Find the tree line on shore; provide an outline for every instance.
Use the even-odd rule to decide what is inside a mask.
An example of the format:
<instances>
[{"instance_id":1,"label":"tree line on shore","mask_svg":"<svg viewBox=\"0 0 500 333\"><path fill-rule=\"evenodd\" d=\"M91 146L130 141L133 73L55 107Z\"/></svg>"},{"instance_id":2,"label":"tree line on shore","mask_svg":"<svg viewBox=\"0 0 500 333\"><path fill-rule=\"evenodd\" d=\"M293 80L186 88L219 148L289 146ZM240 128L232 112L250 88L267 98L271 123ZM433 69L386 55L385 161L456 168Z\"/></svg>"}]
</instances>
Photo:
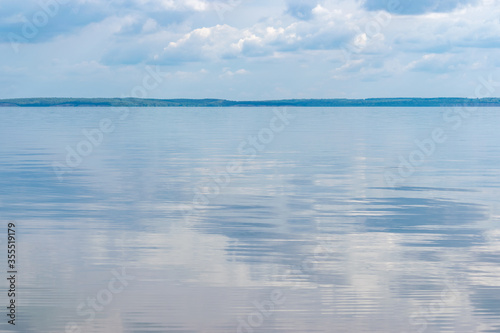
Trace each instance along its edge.
<instances>
[{"instance_id":1,"label":"tree line on shore","mask_svg":"<svg viewBox=\"0 0 500 333\"><path fill-rule=\"evenodd\" d=\"M500 98L483 98L479 99L463 98L447 98L380 98L358 99L297 99L275 100L249 101L234 101L222 99L152 99L130 98L32 98L0 99L0 107L103 107L283 107L287 106L294 107L440 107L447 106L451 107L462 106L500 106Z\"/></svg>"}]
</instances>

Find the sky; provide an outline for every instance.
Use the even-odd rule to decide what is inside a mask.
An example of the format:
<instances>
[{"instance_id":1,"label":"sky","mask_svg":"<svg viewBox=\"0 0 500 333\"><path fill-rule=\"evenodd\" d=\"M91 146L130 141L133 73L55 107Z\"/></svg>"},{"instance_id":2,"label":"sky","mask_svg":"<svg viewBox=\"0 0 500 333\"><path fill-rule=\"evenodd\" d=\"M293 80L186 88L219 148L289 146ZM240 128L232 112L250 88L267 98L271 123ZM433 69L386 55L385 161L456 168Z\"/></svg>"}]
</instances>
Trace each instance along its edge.
<instances>
[{"instance_id":1,"label":"sky","mask_svg":"<svg viewBox=\"0 0 500 333\"><path fill-rule=\"evenodd\" d=\"M172 0L26 0L22 1L0 0L0 98L41 97L133 97L160 98L219 98L240 100L307 98L434 97L477 97L477 86L483 82L490 82L490 96L500 96L495 91L500 85L500 74L495 70L500 63L500 1L490 0Z\"/></svg>"}]
</instances>

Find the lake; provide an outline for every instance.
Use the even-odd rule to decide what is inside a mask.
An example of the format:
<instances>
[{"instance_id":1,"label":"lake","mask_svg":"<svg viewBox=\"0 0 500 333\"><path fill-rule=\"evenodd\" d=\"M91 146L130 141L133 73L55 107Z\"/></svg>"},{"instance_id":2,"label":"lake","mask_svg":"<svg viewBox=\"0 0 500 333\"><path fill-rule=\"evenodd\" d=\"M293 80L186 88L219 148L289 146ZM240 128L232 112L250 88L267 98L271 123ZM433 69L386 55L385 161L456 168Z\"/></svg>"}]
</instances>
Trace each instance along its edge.
<instances>
[{"instance_id":1,"label":"lake","mask_svg":"<svg viewBox=\"0 0 500 333\"><path fill-rule=\"evenodd\" d=\"M8 324L9 316L1 315L0 332L215 332L500 332L500 108L28 108L0 108L0 206L4 232L0 243L7 256L7 223L16 225L16 326ZM4 309L7 315L9 281L5 279L1 291ZM6 256L3 274L8 277Z\"/></svg>"}]
</instances>

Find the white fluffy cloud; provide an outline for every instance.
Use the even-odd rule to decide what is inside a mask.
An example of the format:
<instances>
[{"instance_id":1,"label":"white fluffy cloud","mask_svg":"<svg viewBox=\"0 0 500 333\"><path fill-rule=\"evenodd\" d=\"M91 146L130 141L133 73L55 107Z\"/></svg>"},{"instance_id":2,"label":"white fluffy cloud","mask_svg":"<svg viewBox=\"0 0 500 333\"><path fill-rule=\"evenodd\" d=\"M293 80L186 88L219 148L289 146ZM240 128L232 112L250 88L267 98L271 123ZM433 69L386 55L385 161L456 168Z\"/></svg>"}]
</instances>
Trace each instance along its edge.
<instances>
[{"instance_id":1,"label":"white fluffy cloud","mask_svg":"<svg viewBox=\"0 0 500 333\"><path fill-rule=\"evenodd\" d=\"M246 84L264 87L267 83L266 98L295 97L371 96L383 85L389 85L402 80L420 80L427 75L426 84L411 86L428 88L432 75L458 75L476 77L480 71L489 72L498 65L500 22L500 3L490 0L407 1L345 0L284 0L280 2L224 0L119 0L108 2L97 0L81 0L53 7L46 24L38 27L34 36L24 37L23 28L28 24L34 24L33 17L45 7L32 0L17 3L2 1L3 14L0 18L0 51L8 67L0 70L10 77L13 69L24 68L33 75L20 74L13 79L0 81L0 87L10 95L23 95L23 89L32 89L27 95L41 95L36 87L66 85L77 73L67 71L73 65L84 63L101 65L102 71L94 85L110 87L118 85L117 77L122 81L133 80L145 65L159 65L171 73L199 73L201 69L208 69L207 74L200 76L200 96L205 97L230 97L219 92L234 94L237 90L233 84L228 91L221 81L245 77ZM436 95L453 95L453 85L436 85L432 91ZM180 92L178 83L172 90L177 96L192 96L190 91ZM259 98L262 92L252 94L252 87L244 87L245 94ZM11 42L12 33L21 36L20 45ZM36 84L36 79L45 73L52 73ZM58 67L54 58L60 59L67 65ZM239 75L238 70L243 68L252 75ZM84 91L107 91L93 87ZM398 94L415 95L414 91ZM219 89L213 83L221 84Z\"/></svg>"},{"instance_id":2,"label":"white fluffy cloud","mask_svg":"<svg viewBox=\"0 0 500 333\"><path fill-rule=\"evenodd\" d=\"M356 31L343 12L339 10L329 10L318 4L311 12L313 19L305 21L301 20L285 24L281 20L269 19L246 28L239 29L225 24L199 28L185 34L176 40L168 43L162 52L155 55L155 59L162 63L180 62L212 59L220 59L240 57L257 57L272 56L278 53L299 52L305 50L339 50L342 44L349 42L355 35Z\"/></svg>"}]
</instances>

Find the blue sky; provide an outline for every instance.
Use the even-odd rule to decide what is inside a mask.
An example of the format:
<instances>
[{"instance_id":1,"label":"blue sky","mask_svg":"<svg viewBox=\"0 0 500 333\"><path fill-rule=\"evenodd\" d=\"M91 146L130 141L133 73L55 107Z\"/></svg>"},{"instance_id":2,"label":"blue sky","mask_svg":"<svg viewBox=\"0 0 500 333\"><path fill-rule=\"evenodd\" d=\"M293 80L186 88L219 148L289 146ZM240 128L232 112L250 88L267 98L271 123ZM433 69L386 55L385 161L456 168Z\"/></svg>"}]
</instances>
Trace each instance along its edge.
<instances>
[{"instance_id":1,"label":"blue sky","mask_svg":"<svg viewBox=\"0 0 500 333\"><path fill-rule=\"evenodd\" d=\"M153 89L149 83L146 98L223 98L241 100L296 98L434 97L439 96L475 97L475 90L482 77L500 81L496 69L500 61L500 2L493 0L344 0L329 1L279 0L274 1L252 0L57 0L25 1L0 0L0 98L25 97L110 97L133 96L153 69L162 79Z\"/></svg>"}]
</instances>

